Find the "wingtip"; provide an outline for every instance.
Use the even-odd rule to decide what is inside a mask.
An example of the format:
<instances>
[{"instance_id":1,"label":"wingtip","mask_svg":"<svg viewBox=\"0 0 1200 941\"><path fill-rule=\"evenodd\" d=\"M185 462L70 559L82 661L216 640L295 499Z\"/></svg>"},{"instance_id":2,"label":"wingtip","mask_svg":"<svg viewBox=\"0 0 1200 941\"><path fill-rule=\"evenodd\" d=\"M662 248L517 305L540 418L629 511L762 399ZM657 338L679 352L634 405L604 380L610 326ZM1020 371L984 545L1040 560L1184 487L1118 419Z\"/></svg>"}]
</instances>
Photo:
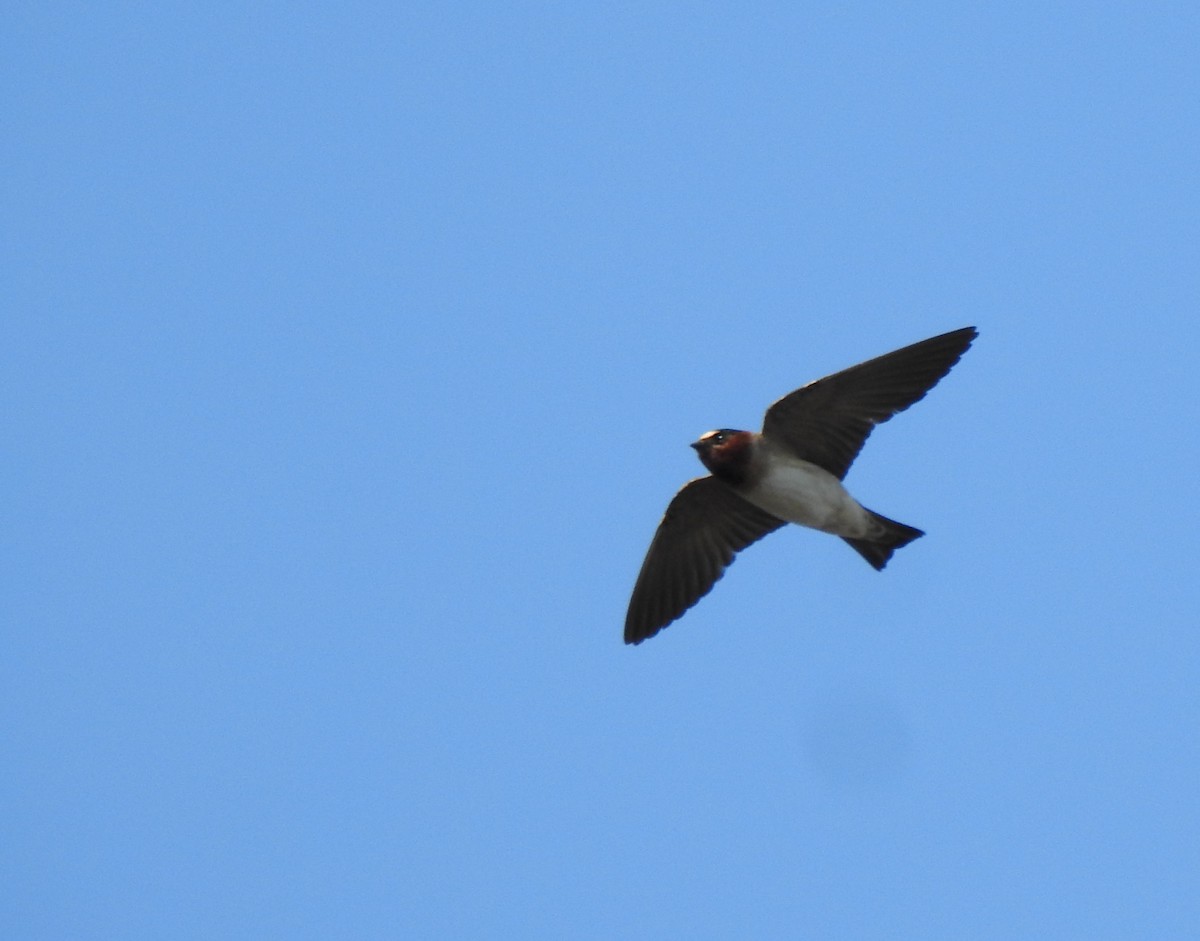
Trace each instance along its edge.
<instances>
[{"instance_id":1,"label":"wingtip","mask_svg":"<svg viewBox=\"0 0 1200 941\"><path fill-rule=\"evenodd\" d=\"M662 623L656 623L654 618L645 620L640 623L632 618L627 618L623 637L625 645L636 646L653 637L676 619L672 619Z\"/></svg>"},{"instance_id":2,"label":"wingtip","mask_svg":"<svg viewBox=\"0 0 1200 941\"><path fill-rule=\"evenodd\" d=\"M937 340L955 338L965 338L967 345L979 336L979 331L977 327L973 325L969 325L949 331L941 335L931 338L933 340Z\"/></svg>"},{"instance_id":3,"label":"wingtip","mask_svg":"<svg viewBox=\"0 0 1200 941\"><path fill-rule=\"evenodd\" d=\"M644 616L638 617L632 602L627 613L624 626L623 639L625 645L637 645L657 632L658 628L652 627Z\"/></svg>"}]
</instances>

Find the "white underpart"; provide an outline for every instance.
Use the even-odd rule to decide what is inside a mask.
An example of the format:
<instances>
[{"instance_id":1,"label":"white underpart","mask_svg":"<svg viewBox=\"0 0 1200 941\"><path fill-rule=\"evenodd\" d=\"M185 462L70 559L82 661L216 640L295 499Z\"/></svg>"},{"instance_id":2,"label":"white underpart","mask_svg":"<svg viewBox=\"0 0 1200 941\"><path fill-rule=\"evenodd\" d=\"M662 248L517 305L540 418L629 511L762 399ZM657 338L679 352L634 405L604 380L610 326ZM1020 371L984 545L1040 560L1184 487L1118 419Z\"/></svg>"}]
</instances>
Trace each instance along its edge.
<instances>
[{"instance_id":1,"label":"white underpart","mask_svg":"<svg viewBox=\"0 0 1200 941\"><path fill-rule=\"evenodd\" d=\"M785 456L777 453L757 486L741 493L750 502L783 520L838 535L854 538L867 536L873 528L870 515L849 493L840 481L831 473L811 463L789 455Z\"/></svg>"}]
</instances>

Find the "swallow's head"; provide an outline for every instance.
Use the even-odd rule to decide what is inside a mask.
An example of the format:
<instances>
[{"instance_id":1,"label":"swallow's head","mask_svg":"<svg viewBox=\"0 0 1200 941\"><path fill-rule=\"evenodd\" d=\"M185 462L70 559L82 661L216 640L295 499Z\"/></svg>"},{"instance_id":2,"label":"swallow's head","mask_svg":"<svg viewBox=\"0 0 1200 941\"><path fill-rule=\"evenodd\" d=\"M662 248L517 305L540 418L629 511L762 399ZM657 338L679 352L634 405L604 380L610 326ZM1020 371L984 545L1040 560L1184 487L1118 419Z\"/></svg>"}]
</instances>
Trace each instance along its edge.
<instances>
[{"instance_id":1,"label":"swallow's head","mask_svg":"<svg viewBox=\"0 0 1200 941\"><path fill-rule=\"evenodd\" d=\"M701 461L713 475L735 484L744 481L751 461L755 435L749 432L732 429L720 429L708 432L690 445L697 451Z\"/></svg>"}]
</instances>

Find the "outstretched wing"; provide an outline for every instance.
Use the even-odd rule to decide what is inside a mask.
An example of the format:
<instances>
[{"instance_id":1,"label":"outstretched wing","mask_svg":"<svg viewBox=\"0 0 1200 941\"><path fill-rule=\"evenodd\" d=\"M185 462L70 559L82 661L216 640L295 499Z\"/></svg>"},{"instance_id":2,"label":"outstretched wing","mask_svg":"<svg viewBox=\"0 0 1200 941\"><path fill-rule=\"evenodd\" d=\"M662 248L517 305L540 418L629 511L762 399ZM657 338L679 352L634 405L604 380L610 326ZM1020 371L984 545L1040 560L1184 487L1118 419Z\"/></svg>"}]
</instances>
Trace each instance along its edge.
<instances>
[{"instance_id":1,"label":"outstretched wing","mask_svg":"<svg viewBox=\"0 0 1200 941\"><path fill-rule=\"evenodd\" d=\"M671 501L650 546L634 588L627 614L624 637L626 643L636 644L650 637L679 617L709 591L740 550L784 525L784 521L752 505L719 480L710 476L693 480L684 486Z\"/></svg>"},{"instance_id":2,"label":"outstretched wing","mask_svg":"<svg viewBox=\"0 0 1200 941\"><path fill-rule=\"evenodd\" d=\"M975 327L967 327L910 345L808 384L776 401L766 412L763 434L785 445L798 456L841 478L846 474L875 425L880 424L921 399L947 373L969 347L977 334Z\"/></svg>"}]
</instances>

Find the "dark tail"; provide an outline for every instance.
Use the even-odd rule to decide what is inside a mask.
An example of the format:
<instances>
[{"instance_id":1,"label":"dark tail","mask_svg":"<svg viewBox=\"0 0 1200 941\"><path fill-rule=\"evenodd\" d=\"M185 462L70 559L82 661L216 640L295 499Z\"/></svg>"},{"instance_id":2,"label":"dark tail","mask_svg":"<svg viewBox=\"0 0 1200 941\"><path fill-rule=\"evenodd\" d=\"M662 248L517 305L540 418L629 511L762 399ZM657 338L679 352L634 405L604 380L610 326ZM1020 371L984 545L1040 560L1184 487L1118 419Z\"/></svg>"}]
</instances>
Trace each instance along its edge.
<instances>
[{"instance_id":1,"label":"dark tail","mask_svg":"<svg viewBox=\"0 0 1200 941\"><path fill-rule=\"evenodd\" d=\"M924 535L923 531L892 520L868 510L874 524L872 532L868 538L860 539L845 538L845 541L861 555L875 570L882 570L890 559L895 550L904 546Z\"/></svg>"}]
</instances>

